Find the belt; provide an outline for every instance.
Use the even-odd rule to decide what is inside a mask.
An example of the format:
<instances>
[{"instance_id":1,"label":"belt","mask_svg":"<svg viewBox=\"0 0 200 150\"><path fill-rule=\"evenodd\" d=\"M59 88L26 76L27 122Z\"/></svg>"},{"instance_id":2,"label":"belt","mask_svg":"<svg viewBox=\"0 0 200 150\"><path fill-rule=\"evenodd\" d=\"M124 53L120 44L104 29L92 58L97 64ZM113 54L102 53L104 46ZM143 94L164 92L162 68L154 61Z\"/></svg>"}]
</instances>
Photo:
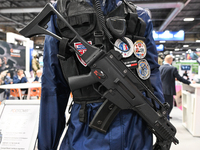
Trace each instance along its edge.
<instances>
[{"instance_id":1,"label":"belt","mask_svg":"<svg viewBox=\"0 0 200 150\"><path fill-rule=\"evenodd\" d=\"M70 105L68 112L71 113L71 109L73 105L73 102L77 104L80 104L81 106L80 110L79 111L79 121L85 123L87 119L87 105L86 107L87 104L96 103L100 103L105 101L105 99L101 99L97 100L87 100L89 101L85 100L76 100L72 101L72 103Z\"/></svg>"}]
</instances>

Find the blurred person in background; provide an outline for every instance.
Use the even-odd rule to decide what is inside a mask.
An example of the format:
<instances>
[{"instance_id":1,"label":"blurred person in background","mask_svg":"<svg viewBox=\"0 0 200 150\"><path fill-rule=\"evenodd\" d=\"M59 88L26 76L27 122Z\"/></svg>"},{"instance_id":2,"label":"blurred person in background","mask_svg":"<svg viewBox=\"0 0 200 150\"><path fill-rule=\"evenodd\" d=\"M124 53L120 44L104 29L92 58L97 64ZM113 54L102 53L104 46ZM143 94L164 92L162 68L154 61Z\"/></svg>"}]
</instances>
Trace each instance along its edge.
<instances>
[{"instance_id":1,"label":"blurred person in background","mask_svg":"<svg viewBox=\"0 0 200 150\"><path fill-rule=\"evenodd\" d=\"M17 72L17 76L16 74L13 78L13 84L20 83L27 83L28 81L25 75L23 70L19 69ZM26 96L28 93L28 89L22 89L22 90ZM20 99L19 96L18 99ZM22 98L25 99L25 98L26 97Z\"/></svg>"},{"instance_id":2,"label":"blurred person in background","mask_svg":"<svg viewBox=\"0 0 200 150\"><path fill-rule=\"evenodd\" d=\"M36 52L33 52L32 66L32 67L34 74L34 76L36 76L37 70L41 69L40 68L40 67L37 54Z\"/></svg>"},{"instance_id":3,"label":"blurred person in background","mask_svg":"<svg viewBox=\"0 0 200 150\"><path fill-rule=\"evenodd\" d=\"M11 76L10 72L7 72L4 82L4 84L12 84L13 82L12 78L11 80ZM10 95L10 89L6 89L4 94L4 98L9 99Z\"/></svg>"},{"instance_id":4,"label":"blurred person in background","mask_svg":"<svg viewBox=\"0 0 200 150\"><path fill-rule=\"evenodd\" d=\"M0 102L4 100L4 92L5 90L4 89L0 89ZM3 81L1 77L1 73L0 76L0 85L4 84L3 83Z\"/></svg>"},{"instance_id":5,"label":"blurred person in background","mask_svg":"<svg viewBox=\"0 0 200 150\"><path fill-rule=\"evenodd\" d=\"M189 76L188 75L187 70L183 73L182 77L187 79L188 80L189 80Z\"/></svg>"},{"instance_id":6,"label":"blurred person in background","mask_svg":"<svg viewBox=\"0 0 200 150\"><path fill-rule=\"evenodd\" d=\"M13 78L13 82L14 84L17 83L27 83L28 81L25 75L23 70L19 69L17 72L17 76L16 74Z\"/></svg>"},{"instance_id":7,"label":"blurred person in background","mask_svg":"<svg viewBox=\"0 0 200 150\"><path fill-rule=\"evenodd\" d=\"M160 66L159 71L160 69L162 85L164 97L166 102L170 105L170 107L168 111L168 119L172 118L171 116L170 118L170 113L173 107L173 95L176 95L175 82L175 78L179 81L189 85L191 82L185 79L179 75L177 68L171 65L173 61L173 57L171 55L167 55L164 60L164 65Z\"/></svg>"},{"instance_id":8,"label":"blurred person in background","mask_svg":"<svg viewBox=\"0 0 200 150\"><path fill-rule=\"evenodd\" d=\"M6 68L7 62L7 58L6 57L2 57L1 59L0 57L0 72L4 71Z\"/></svg>"},{"instance_id":9,"label":"blurred person in background","mask_svg":"<svg viewBox=\"0 0 200 150\"><path fill-rule=\"evenodd\" d=\"M41 70L37 70L36 75L36 76L33 82L40 82L41 84L42 71Z\"/></svg>"}]
</instances>

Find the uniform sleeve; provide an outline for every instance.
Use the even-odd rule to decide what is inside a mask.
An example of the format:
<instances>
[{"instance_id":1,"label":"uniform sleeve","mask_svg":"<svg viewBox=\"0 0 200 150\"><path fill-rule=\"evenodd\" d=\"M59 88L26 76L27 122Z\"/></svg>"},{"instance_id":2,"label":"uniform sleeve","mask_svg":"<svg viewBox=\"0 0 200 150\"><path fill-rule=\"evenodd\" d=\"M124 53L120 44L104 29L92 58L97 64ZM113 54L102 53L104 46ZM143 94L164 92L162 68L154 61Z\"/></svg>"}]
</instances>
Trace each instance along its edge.
<instances>
[{"instance_id":1,"label":"uniform sleeve","mask_svg":"<svg viewBox=\"0 0 200 150\"><path fill-rule=\"evenodd\" d=\"M16 77L18 76L14 76L13 79L13 83L16 84L14 83L19 83L21 81Z\"/></svg>"},{"instance_id":2,"label":"uniform sleeve","mask_svg":"<svg viewBox=\"0 0 200 150\"><path fill-rule=\"evenodd\" d=\"M27 83L28 81L26 77L22 77L22 80L21 78L20 83Z\"/></svg>"},{"instance_id":3,"label":"uniform sleeve","mask_svg":"<svg viewBox=\"0 0 200 150\"><path fill-rule=\"evenodd\" d=\"M57 150L58 143L62 133L65 127L66 122L65 117L65 111L67 104L70 91L66 82L64 79L57 56L58 50L58 41L54 38L50 36L46 35L48 36L45 36L44 51L43 60L44 63L42 79L42 90L40 108L39 128L38 135L38 146L39 150ZM55 20L55 16L52 16L50 21L48 24L48 30L54 33L56 32L55 29L54 24Z\"/></svg>"},{"instance_id":4,"label":"uniform sleeve","mask_svg":"<svg viewBox=\"0 0 200 150\"><path fill-rule=\"evenodd\" d=\"M182 82L186 84L190 84L191 82L185 79L179 75L177 68L174 67L174 70L173 74L176 79L177 77L177 81L178 79L181 83Z\"/></svg>"},{"instance_id":5,"label":"uniform sleeve","mask_svg":"<svg viewBox=\"0 0 200 150\"><path fill-rule=\"evenodd\" d=\"M139 17L141 17L146 23L146 30L145 35L146 41L145 41L147 49L147 53L146 58L150 66L151 70L151 74L150 79L152 86L154 89L154 93L157 98L163 103L164 101L164 96L163 96L161 80L159 68L160 65L158 63L158 55L154 39L153 38L152 32L153 30L153 25L151 20L149 16L146 11L142 10L141 9L141 13L139 9Z\"/></svg>"},{"instance_id":6,"label":"uniform sleeve","mask_svg":"<svg viewBox=\"0 0 200 150\"><path fill-rule=\"evenodd\" d=\"M4 83L5 84L10 84L10 80L6 77Z\"/></svg>"}]
</instances>

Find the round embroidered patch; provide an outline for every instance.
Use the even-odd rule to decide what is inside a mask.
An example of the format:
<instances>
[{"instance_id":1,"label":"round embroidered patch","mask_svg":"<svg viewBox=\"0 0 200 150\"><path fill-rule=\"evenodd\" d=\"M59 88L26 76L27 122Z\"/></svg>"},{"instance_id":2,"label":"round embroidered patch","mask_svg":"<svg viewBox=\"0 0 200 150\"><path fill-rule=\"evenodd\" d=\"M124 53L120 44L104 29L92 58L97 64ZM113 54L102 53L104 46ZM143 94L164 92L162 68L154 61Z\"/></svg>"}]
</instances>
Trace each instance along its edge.
<instances>
[{"instance_id":1,"label":"round embroidered patch","mask_svg":"<svg viewBox=\"0 0 200 150\"><path fill-rule=\"evenodd\" d=\"M137 58L141 59L145 57L147 52L147 49L145 43L141 40L137 40L134 44L133 46L134 54Z\"/></svg>"},{"instance_id":2,"label":"round embroidered patch","mask_svg":"<svg viewBox=\"0 0 200 150\"><path fill-rule=\"evenodd\" d=\"M149 78L151 73L149 64L148 63L145 59L140 60L138 61L138 65L137 72L139 77L143 80L145 80Z\"/></svg>"},{"instance_id":3,"label":"round embroidered patch","mask_svg":"<svg viewBox=\"0 0 200 150\"><path fill-rule=\"evenodd\" d=\"M130 47L129 49L128 45L121 40L119 39L116 40L114 44L115 45L114 49L122 54L123 58L125 58L130 57L133 53L133 43L129 38L125 37L125 38L130 46Z\"/></svg>"}]
</instances>

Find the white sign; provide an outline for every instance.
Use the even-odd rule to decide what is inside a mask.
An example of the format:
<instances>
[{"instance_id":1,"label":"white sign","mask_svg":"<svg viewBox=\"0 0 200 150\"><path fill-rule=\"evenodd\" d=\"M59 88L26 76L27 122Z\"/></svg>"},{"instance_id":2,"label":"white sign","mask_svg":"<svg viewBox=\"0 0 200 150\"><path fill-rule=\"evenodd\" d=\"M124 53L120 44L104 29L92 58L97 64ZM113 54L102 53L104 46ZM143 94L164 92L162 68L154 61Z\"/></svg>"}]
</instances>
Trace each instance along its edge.
<instances>
[{"instance_id":1,"label":"white sign","mask_svg":"<svg viewBox=\"0 0 200 150\"><path fill-rule=\"evenodd\" d=\"M39 100L35 100L17 101L16 100L12 101L11 102L10 100L5 102L4 106L0 107L4 107L0 112L0 150L11 150L9 149L16 150L33 150L36 141L38 129L39 113Z\"/></svg>"}]
</instances>

